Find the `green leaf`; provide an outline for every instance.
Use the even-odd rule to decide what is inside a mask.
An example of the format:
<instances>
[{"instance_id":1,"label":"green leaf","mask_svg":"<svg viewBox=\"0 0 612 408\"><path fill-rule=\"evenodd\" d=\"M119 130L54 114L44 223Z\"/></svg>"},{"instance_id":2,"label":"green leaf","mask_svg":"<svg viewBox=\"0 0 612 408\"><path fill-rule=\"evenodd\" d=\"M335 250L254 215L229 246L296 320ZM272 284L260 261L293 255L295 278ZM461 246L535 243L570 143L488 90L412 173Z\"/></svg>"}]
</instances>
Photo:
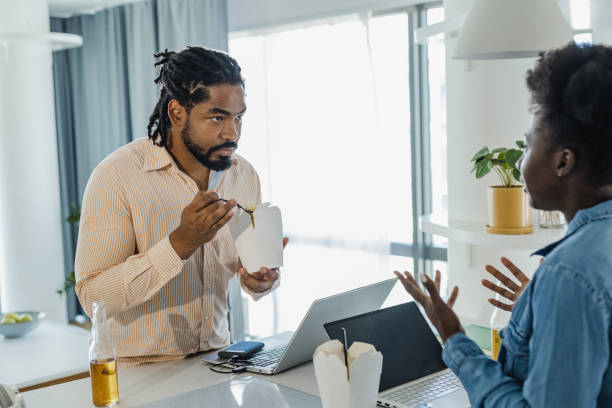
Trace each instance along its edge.
<instances>
[{"instance_id":1,"label":"green leaf","mask_svg":"<svg viewBox=\"0 0 612 408\"><path fill-rule=\"evenodd\" d=\"M480 167L484 165L484 163L488 160L487 156L482 156L484 157L481 157L474 162L474 165L472 169L472 172Z\"/></svg>"},{"instance_id":2,"label":"green leaf","mask_svg":"<svg viewBox=\"0 0 612 408\"><path fill-rule=\"evenodd\" d=\"M487 146L485 146L477 152L471 160L471 161L475 161L481 158L489 153L489 150Z\"/></svg>"},{"instance_id":3,"label":"green leaf","mask_svg":"<svg viewBox=\"0 0 612 408\"><path fill-rule=\"evenodd\" d=\"M67 222L71 224L78 224L80 220L81 210L79 206L78 207L75 203L71 203L71 211L69 215L66 219Z\"/></svg>"},{"instance_id":4,"label":"green leaf","mask_svg":"<svg viewBox=\"0 0 612 408\"><path fill-rule=\"evenodd\" d=\"M66 219L67 222L71 224L73 224L78 223L80 219L80 215L78 214L70 214Z\"/></svg>"},{"instance_id":5,"label":"green leaf","mask_svg":"<svg viewBox=\"0 0 612 408\"><path fill-rule=\"evenodd\" d=\"M508 170L512 167L509 167L507 163L507 159L506 154L507 156L507 151L503 151L498 154L497 159L494 160L494 164L498 166L503 170Z\"/></svg>"},{"instance_id":6,"label":"green leaf","mask_svg":"<svg viewBox=\"0 0 612 408\"><path fill-rule=\"evenodd\" d=\"M493 150L490 152L494 154L496 153L503 152L509 149L503 148L497 148Z\"/></svg>"},{"instance_id":7,"label":"green leaf","mask_svg":"<svg viewBox=\"0 0 612 408\"><path fill-rule=\"evenodd\" d=\"M526 146L524 141L522 140L518 140L517 139L516 144L521 150L525 149Z\"/></svg>"},{"instance_id":8,"label":"green leaf","mask_svg":"<svg viewBox=\"0 0 612 408\"><path fill-rule=\"evenodd\" d=\"M521 171L516 168L514 168L512 172L512 174L516 181L521 182Z\"/></svg>"},{"instance_id":9,"label":"green leaf","mask_svg":"<svg viewBox=\"0 0 612 408\"><path fill-rule=\"evenodd\" d=\"M507 162L511 169L512 168L516 168L516 164L522 156L523 154L524 153L520 150L515 149L511 149L507 152L506 156Z\"/></svg>"},{"instance_id":10,"label":"green leaf","mask_svg":"<svg viewBox=\"0 0 612 408\"><path fill-rule=\"evenodd\" d=\"M489 173L491 171L492 167L492 163L491 161L487 161L482 164L484 165L479 166L476 173L476 178L479 179L483 177Z\"/></svg>"},{"instance_id":11,"label":"green leaf","mask_svg":"<svg viewBox=\"0 0 612 408\"><path fill-rule=\"evenodd\" d=\"M74 287L76 283L75 272L73 271L68 275L67 275L63 283L62 284L62 288L61 288L55 291L57 292L60 297L64 294L67 294L69 289L73 288Z\"/></svg>"}]
</instances>

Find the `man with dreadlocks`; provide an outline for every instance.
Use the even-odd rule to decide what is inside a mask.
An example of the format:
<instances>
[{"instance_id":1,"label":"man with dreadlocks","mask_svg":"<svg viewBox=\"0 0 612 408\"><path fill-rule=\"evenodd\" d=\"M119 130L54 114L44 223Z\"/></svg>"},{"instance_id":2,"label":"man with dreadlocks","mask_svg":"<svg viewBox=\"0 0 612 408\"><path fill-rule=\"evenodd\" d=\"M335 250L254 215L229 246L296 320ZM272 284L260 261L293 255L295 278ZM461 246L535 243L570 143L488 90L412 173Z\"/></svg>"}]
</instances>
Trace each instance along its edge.
<instances>
[{"instance_id":1,"label":"man with dreadlocks","mask_svg":"<svg viewBox=\"0 0 612 408\"><path fill-rule=\"evenodd\" d=\"M241 133L242 119L246 109L241 71L236 61L225 53L199 47L189 47L178 53L167 51L155 55L160 74L154 81L160 86L160 96L149 121L147 138L138 139L116 150L98 165L92 174L84 194L75 266L77 295L87 314L91 316L93 301L104 301L109 319L110 335L116 347L119 360L124 366L147 362L177 359L196 352L223 347L229 343L226 300L229 280L238 273L243 287L255 300L274 289L279 283L278 271L264 268L249 274L241 265L228 228L223 228L233 215L236 204L253 205L261 202L260 184L256 172L248 162L234 153ZM219 197L230 199L224 203Z\"/></svg>"}]
</instances>

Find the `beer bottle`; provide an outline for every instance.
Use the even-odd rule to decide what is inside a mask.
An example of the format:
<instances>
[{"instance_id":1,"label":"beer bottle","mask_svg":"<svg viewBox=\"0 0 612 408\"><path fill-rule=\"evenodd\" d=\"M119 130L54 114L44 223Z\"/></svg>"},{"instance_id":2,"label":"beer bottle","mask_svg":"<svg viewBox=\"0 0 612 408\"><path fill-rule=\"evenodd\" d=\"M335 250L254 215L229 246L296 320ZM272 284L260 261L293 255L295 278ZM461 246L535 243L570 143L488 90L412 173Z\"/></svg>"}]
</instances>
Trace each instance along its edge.
<instances>
[{"instance_id":1,"label":"beer bottle","mask_svg":"<svg viewBox=\"0 0 612 408\"><path fill-rule=\"evenodd\" d=\"M93 404L98 407L108 407L113 406L119 401L117 372L116 361L116 350L110 338L107 322L106 312L103 301L93 303L93 318L89 351L90 371Z\"/></svg>"}]
</instances>

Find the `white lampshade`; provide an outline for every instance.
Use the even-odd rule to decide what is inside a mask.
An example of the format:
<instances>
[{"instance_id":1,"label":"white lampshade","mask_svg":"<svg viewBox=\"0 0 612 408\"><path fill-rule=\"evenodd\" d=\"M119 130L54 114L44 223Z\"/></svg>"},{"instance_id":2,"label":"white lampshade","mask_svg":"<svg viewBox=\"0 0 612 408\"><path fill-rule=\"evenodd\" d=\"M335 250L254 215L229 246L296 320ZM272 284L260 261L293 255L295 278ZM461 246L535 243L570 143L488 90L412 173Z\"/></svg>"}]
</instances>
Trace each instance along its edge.
<instances>
[{"instance_id":1,"label":"white lampshade","mask_svg":"<svg viewBox=\"0 0 612 408\"><path fill-rule=\"evenodd\" d=\"M458 38L453 58L468 60L499 59L535 57L539 52L567 44L572 38L572 31L555 0L475 0L468 14L463 27Z\"/></svg>"}]
</instances>

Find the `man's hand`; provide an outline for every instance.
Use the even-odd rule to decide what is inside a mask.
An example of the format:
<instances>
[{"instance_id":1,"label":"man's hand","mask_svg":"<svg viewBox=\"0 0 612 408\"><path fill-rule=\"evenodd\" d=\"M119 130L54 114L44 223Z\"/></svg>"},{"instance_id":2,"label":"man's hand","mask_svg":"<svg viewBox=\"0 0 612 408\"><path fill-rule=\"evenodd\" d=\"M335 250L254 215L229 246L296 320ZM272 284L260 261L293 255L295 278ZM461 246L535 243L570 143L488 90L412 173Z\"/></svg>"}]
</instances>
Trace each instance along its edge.
<instances>
[{"instance_id":1,"label":"man's hand","mask_svg":"<svg viewBox=\"0 0 612 408\"><path fill-rule=\"evenodd\" d=\"M260 270L250 274L248 272L242 265L238 270L240 278L241 284L252 292L255 293L262 293L267 291L272 288L279 276L279 272L278 268L271 269L264 267L260 268ZM283 250L289 241L289 238L285 237L283 239Z\"/></svg>"},{"instance_id":2,"label":"man's hand","mask_svg":"<svg viewBox=\"0 0 612 408\"><path fill-rule=\"evenodd\" d=\"M233 209L237 202L232 199L225 203L219 200L219 197L215 191L200 191L192 201L182 211L180 224L169 236L170 242L177 253L182 259L186 259L201 245L212 240L220 229L230 220L234 213Z\"/></svg>"},{"instance_id":3,"label":"man's hand","mask_svg":"<svg viewBox=\"0 0 612 408\"><path fill-rule=\"evenodd\" d=\"M501 287L496 285L487 279L482 279L482 285L506 298L512 302L510 305L493 298L487 300L494 306L507 311L512 311L514 305L530 281L530 279L517 267L509 260L502 256L501 261L506 268L519 280L520 285L516 283L510 278L491 265L488 265L484 268L499 281L505 286Z\"/></svg>"},{"instance_id":4,"label":"man's hand","mask_svg":"<svg viewBox=\"0 0 612 408\"><path fill-rule=\"evenodd\" d=\"M435 326L444 342L454 334L458 332L466 333L457 316L452 309L458 295L458 287L454 287L447 303L442 300L439 294L440 278L440 272L436 270L435 282L422 273L419 278L427 290L429 296L423 291L419 287L417 283L409 272L404 272L403 276L400 272L395 271L394 273L402 283L408 293L418 302L423 306L431 322Z\"/></svg>"}]
</instances>

